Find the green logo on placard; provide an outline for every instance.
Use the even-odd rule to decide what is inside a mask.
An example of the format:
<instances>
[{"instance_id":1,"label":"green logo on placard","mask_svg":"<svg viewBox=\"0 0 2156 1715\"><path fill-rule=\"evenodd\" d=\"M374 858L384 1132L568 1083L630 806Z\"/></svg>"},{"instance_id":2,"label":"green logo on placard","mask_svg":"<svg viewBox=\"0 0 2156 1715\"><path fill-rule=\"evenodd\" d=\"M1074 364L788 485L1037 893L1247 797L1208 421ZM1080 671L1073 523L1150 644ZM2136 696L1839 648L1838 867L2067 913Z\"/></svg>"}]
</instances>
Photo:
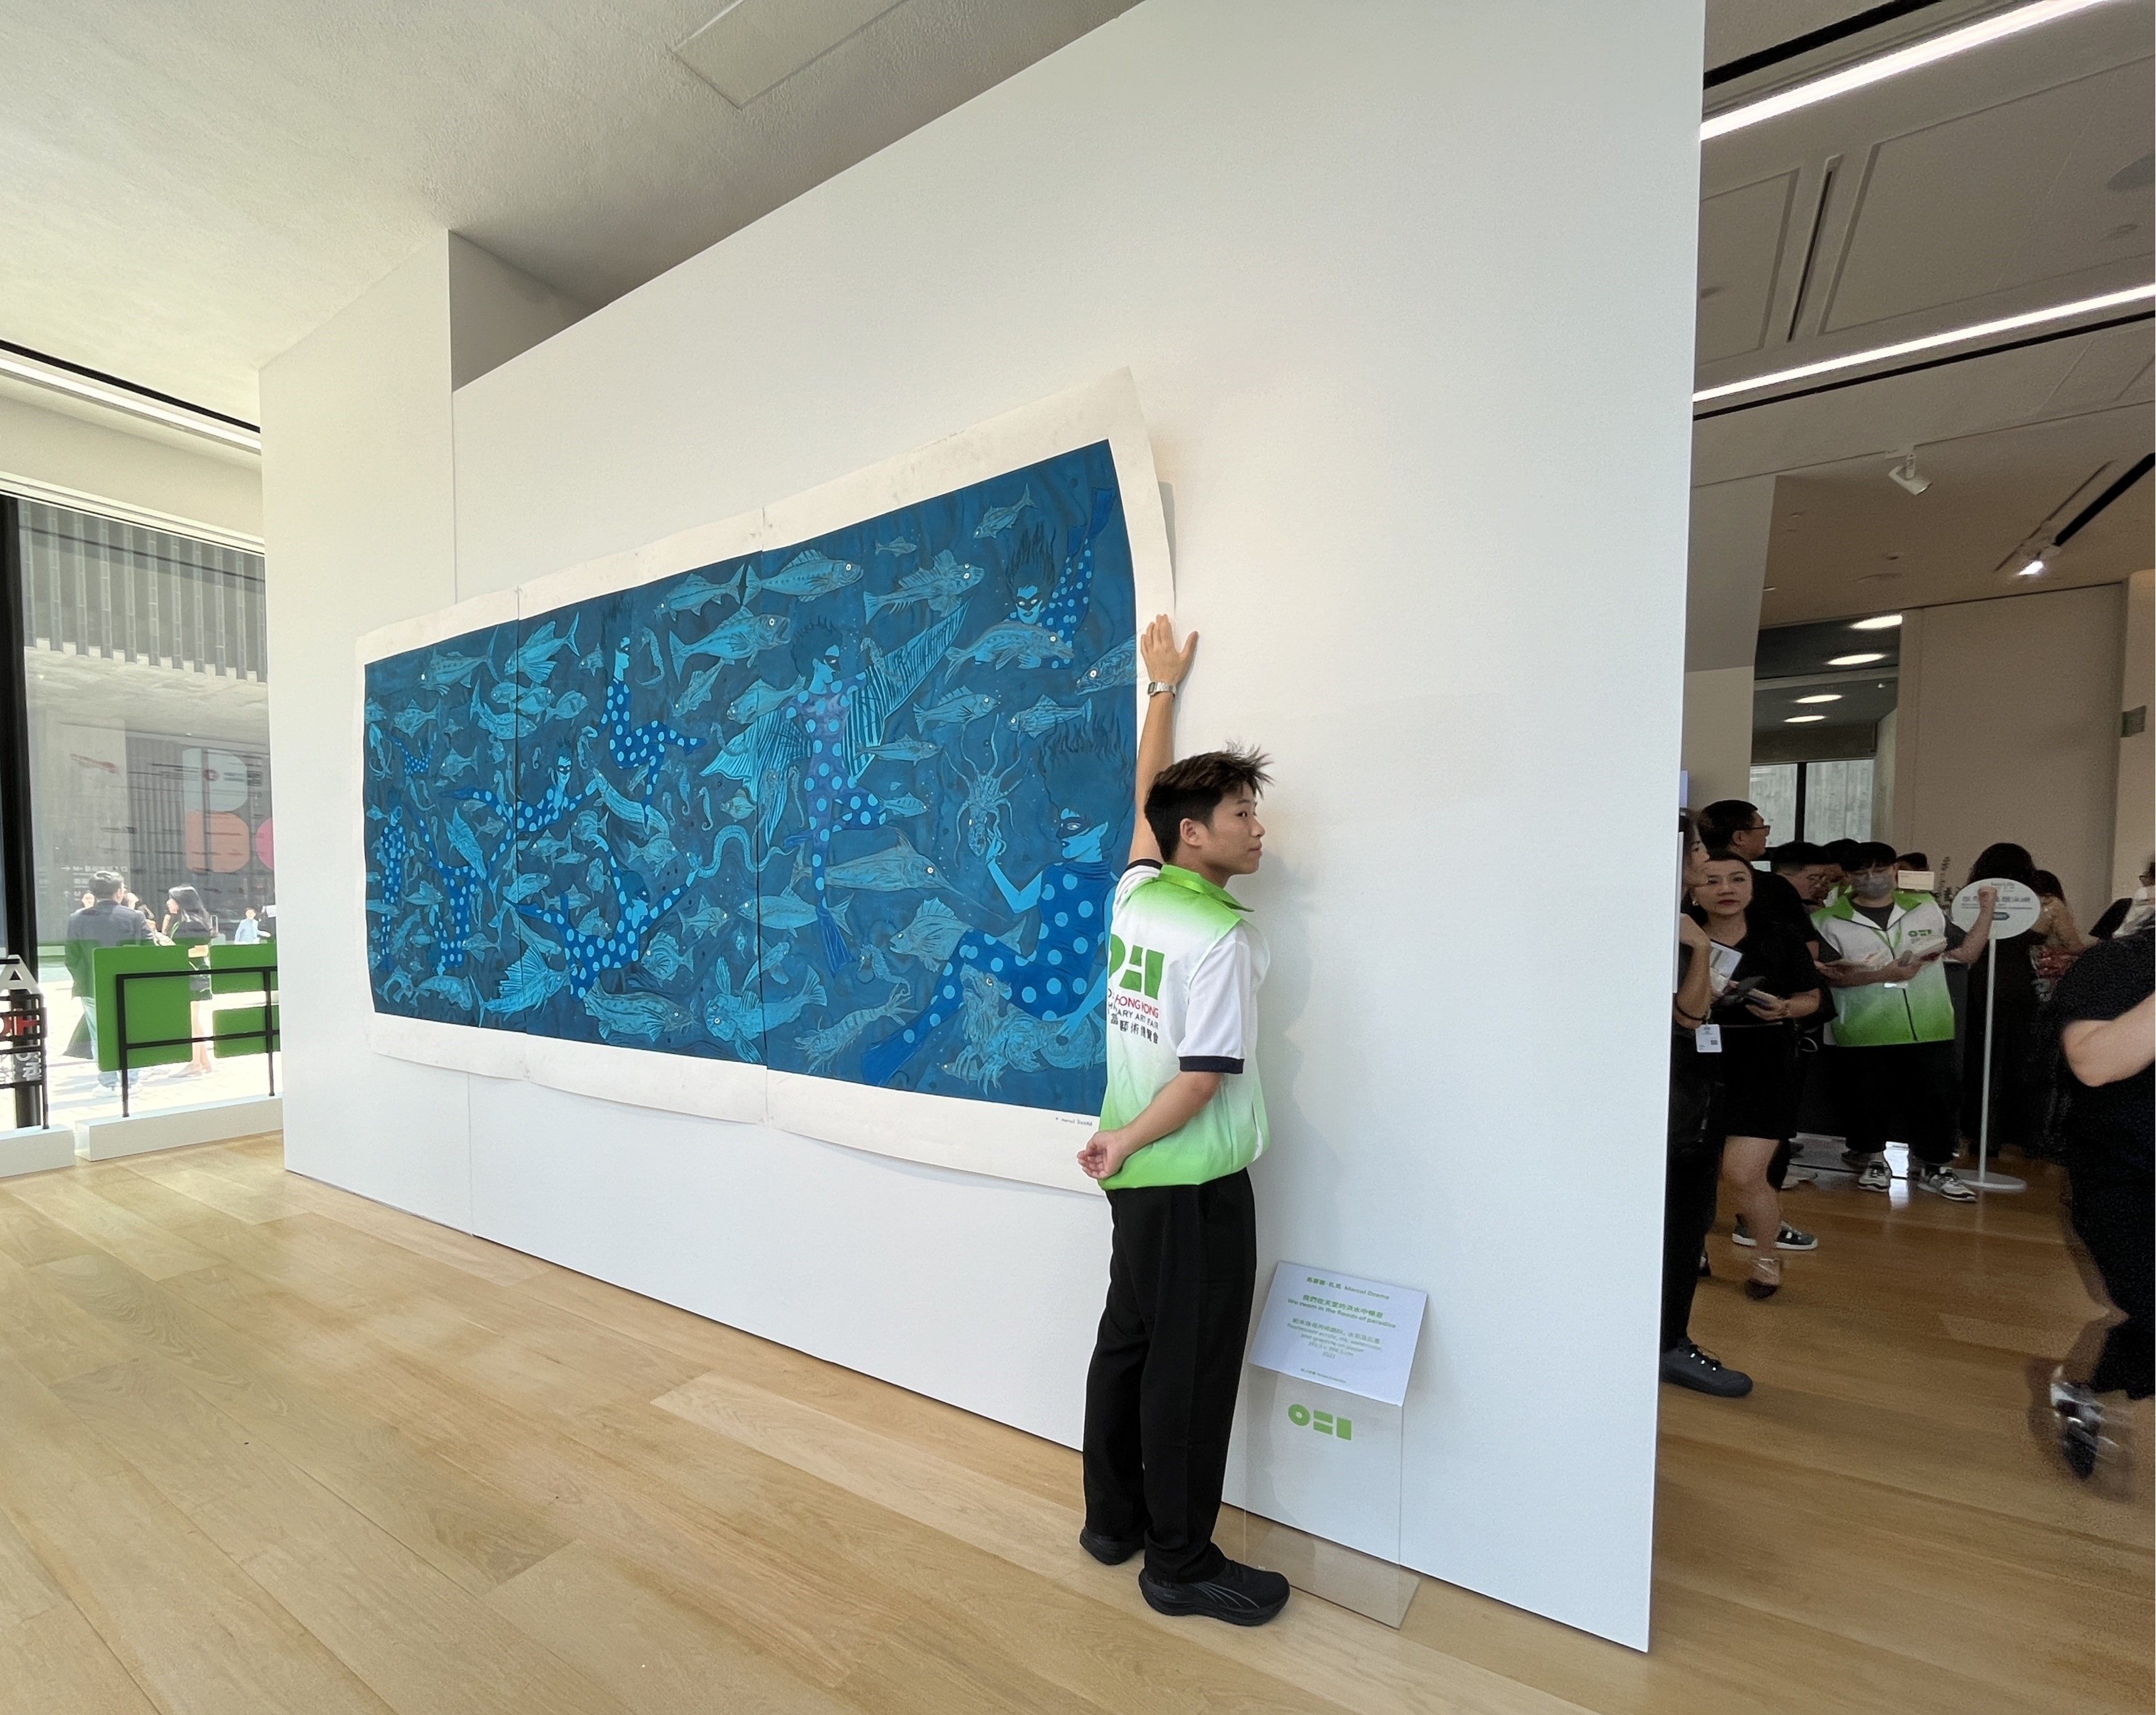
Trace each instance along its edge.
<instances>
[{"instance_id":1,"label":"green logo on placard","mask_svg":"<svg viewBox=\"0 0 2156 1715\"><path fill-rule=\"evenodd\" d=\"M1163 953L1135 945L1127 946L1119 937L1111 934L1109 970L1111 979L1119 977L1118 986L1128 991L1142 993L1147 998L1158 999L1164 966Z\"/></svg>"},{"instance_id":2,"label":"green logo on placard","mask_svg":"<svg viewBox=\"0 0 2156 1715\"><path fill-rule=\"evenodd\" d=\"M1322 1411L1315 1411L1300 1404L1292 1404L1288 1406L1287 1415L1291 1422L1299 1427L1310 1427L1318 1433L1334 1436L1342 1441L1352 1440L1352 1420Z\"/></svg>"}]
</instances>

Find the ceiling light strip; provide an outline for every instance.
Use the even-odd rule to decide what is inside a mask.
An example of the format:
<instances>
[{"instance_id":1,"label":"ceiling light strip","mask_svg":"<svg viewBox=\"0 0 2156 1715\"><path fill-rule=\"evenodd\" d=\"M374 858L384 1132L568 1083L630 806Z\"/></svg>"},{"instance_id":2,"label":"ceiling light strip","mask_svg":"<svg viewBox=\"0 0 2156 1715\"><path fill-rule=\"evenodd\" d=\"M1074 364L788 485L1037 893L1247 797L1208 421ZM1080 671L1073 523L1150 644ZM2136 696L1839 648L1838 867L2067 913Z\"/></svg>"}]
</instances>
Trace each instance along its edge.
<instances>
[{"instance_id":1,"label":"ceiling light strip","mask_svg":"<svg viewBox=\"0 0 2156 1715\"><path fill-rule=\"evenodd\" d=\"M0 350L0 374L259 454L262 441L259 431L226 422L208 412L172 403L134 391L122 385L109 384L10 351Z\"/></svg>"},{"instance_id":2,"label":"ceiling light strip","mask_svg":"<svg viewBox=\"0 0 2156 1715\"><path fill-rule=\"evenodd\" d=\"M1976 21L1707 118L1701 126L1702 143L1871 85L2106 3L2111 0L2034 0L2032 3Z\"/></svg>"},{"instance_id":3,"label":"ceiling light strip","mask_svg":"<svg viewBox=\"0 0 2156 1715\"><path fill-rule=\"evenodd\" d=\"M1697 391L1692 397L1695 404L1887 361L1918 352L2099 312L2123 305L2156 299L2156 284L2148 284L2073 302L1917 338Z\"/></svg>"}]
</instances>

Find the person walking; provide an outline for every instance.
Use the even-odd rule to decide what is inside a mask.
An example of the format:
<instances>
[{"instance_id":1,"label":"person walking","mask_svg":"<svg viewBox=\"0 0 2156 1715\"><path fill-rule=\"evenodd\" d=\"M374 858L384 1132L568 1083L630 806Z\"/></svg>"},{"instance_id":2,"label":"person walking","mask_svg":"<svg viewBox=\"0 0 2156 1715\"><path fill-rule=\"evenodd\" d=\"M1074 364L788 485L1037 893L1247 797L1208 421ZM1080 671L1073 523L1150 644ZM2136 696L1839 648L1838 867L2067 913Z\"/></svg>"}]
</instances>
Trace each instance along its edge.
<instances>
[{"instance_id":1,"label":"person walking","mask_svg":"<svg viewBox=\"0 0 2156 1715\"><path fill-rule=\"evenodd\" d=\"M217 926L194 887L182 883L168 889L164 934L172 945L192 950L215 940ZM189 977L191 1034L199 1039L193 1043L189 1073L193 1076L208 1076L211 1072L209 1035L209 980L207 975Z\"/></svg>"},{"instance_id":2,"label":"person walking","mask_svg":"<svg viewBox=\"0 0 2156 1715\"><path fill-rule=\"evenodd\" d=\"M93 955L98 949L151 940L153 930L143 913L121 904L125 885L120 875L105 870L93 875L88 892L90 901L69 915L64 930L64 958L87 1025L90 1058L97 1060L99 1023ZM117 1083L116 1073L100 1068L98 1080L109 1089Z\"/></svg>"},{"instance_id":3,"label":"person walking","mask_svg":"<svg viewBox=\"0 0 2156 1715\"><path fill-rule=\"evenodd\" d=\"M1677 955L1672 1006L1661 1281L1659 1375L1661 1381L1717 1397L1741 1398L1753 1390L1752 1377L1723 1364L1692 1340L1689 1325L1706 1236L1712 1223L1725 1129L1720 1032L1708 1021L1713 997L1711 939L1706 929L1681 908L1682 892L1705 881L1708 855L1689 812L1679 811L1680 900L1676 919Z\"/></svg>"},{"instance_id":4,"label":"person walking","mask_svg":"<svg viewBox=\"0 0 2156 1715\"><path fill-rule=\"evenodd\" d=\"M2121 1320L2092 1323L2089 1338L2101 1344L2092 1366L2059 1365L2049 1388L2062 1453L2076 1477L2092 1476L2104 1444L2102 1395L2122 1393L2129 1400L2147 1399L2156 1385L2156 1277L2152 1272L2152 1205L2156 1205L2156 928L2145 924L2133 933L2097 945L2064 975L2053 1001L2067 1103L2062 1129L2071 1189L2071 1226Z\"/></svg>"},{"instance_id":5,"label":"person walking","mask_svg":"<svg viewBox=\"0 0 2156 1715\"><path fill-rule=\"evenodd\" d=\"M1284 1577L1230 1560L1214 1542L1255 1283L1256 1218L1248 1166L1265 1148L1269 1130L1257 1069L1255 995L1269 962L1264 942L1226 884L1260 868L1264 830L1256 816L1258 793L1268 782L1265 758L1250 750L1214 751L1172 762L1173 705L1197 645L1194 633L1178 648L1169 620L1159 616L1140 640L1150 683L1137 765L1138 818L1111 914L1106 1016L1106 1087L1098 1130L1078 1153L1079 1167L1106 1190L1112 1226L1108 1288L1086 1383L1082 1457L1086 1513L1079 1545L1106 1565L1144 1553L1139 1592L1155 1611L1255 1626L1273 1618L1289 1600Z\"/></svg>"},{"instance_id":6,"label":"person walking","mask_svg":"<svg viewBox=\"0 0 2156 1715\"><path fill-rule=\"evenodd\" d=\"M1890 1139L1907 1145L1912 1186L1953 1201L1973 1201L1975 1195L1950 1165L1957 1154L1954 1009L1942 965L1974 963L1989 945L1995 889L1982 890L1980 919L1958 947L1949 951L1945 916L1931 896L1897 889L1898 863L1891 845L1865 842L1846 858L1848 888L1813 915L1825 955L1816 967L1832 992L1835 1010L1826 1062L1845 1135L1844 1162L1857 1171L1859 1189L1888 1192L1893 1180L1883 1151Z\"/></svg>"},{"instance_id":7,"label":"person walking","mask_svg":"<svg viewBox=\"0 0 2156 1715\"><path fill-rule=\"evenodd\" d=\"M1701 881L1691 889L1694 914L1707 930L1714 1003L1709 1017L1720 1032L1724 1100L1722 1175L1738 1206L1737 1242L1757 1250L1746 1289L1756 1299L1772 1296L1782 1285L1780 1252L1816 1250L1817 1239L1783 1222L1778 1187L1769 1178L1775 1155L1794 1130L1797 1095L1798 1021L1814 1015L1822 1003L1821 985L1805 943L1782 922L1758 915L1753 909L1753 870L1745 858L1726 852L1709 855Z\"/></svg>"}]
</instances>

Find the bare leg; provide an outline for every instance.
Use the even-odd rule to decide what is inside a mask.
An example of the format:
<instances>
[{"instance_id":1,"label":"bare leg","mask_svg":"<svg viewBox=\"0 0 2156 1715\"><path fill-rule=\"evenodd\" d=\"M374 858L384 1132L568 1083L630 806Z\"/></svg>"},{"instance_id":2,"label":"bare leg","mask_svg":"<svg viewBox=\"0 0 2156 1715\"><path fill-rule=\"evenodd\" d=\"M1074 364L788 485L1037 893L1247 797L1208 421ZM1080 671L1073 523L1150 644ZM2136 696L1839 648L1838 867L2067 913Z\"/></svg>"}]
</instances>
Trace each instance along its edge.
<instances>
[{"instance_id":1,"label":"bare leg","mask_svg":"<svg viewBox=\"0 0 2156 1715\"><path fill-rule=\"evenodd\" d=\"M1722 1161L1723 1177L1740 1211L1743 1216L1756 1247L1752 1277L1766 1288L1779 1285L1782 1262L1775 1248L1782 1224L1779 1195L1768 1180L1768 1170L1779 1145L1775 1139L1732 1136L1727 1140Z\"/></svg>"}]
</instances>

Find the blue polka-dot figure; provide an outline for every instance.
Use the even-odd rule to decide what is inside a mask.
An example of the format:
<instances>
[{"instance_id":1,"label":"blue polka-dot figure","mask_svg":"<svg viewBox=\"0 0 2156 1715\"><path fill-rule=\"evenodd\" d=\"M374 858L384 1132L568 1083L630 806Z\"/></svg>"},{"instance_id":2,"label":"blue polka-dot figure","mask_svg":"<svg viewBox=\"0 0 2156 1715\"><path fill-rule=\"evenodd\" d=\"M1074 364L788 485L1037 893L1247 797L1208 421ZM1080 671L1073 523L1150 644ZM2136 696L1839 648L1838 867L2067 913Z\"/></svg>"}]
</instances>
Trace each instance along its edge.
<instances>
[{"instance_id":1,"label":"blue polka-dot figure","mask_svg":"<svg viewBox=\"0 0 2156 1715\"><path fill-rule=\"evenodd\" d=\"M630 648L625 638L615 647L612 678L606 695L603 713L609 752L617 764L626 770L649 770L645 787L648 795L651 779L670 746L690 753L701 746L703 740L684 734L662 721L655 720L634 726L629 724L630 696L627 677Z\"/></svg>"},{"instance_id":2,"label":"blue polka-dot figure","mask_svg":"<svg viewBox=\"0 0 2156 1715\"><path fill-rule=\"evenodd\" d=\"M519 906L519 912L530 920L552 928L560 937L569 963L569 992L579 1000L603 972L627 969L639 960L646 933L687 893L687 883L675 887L655 903L647 897L638 878L624 872L609 852L606 858L617 896L619 918L612 933L603 936L578 930L561 909Z\"/></svg>"},{"instance_id":3,"label":"blue polka-dot figure","mask_svg":"<svg viewBox=\"0 0 2156 1715\"><path fill-rule=\"evenodd\" d=\"M1048 659L1064 664L1072 660L1072 645L1091 607L1091 589L1095 571L1095 542L1114 514L1117 495L1110 489L1096 493L1091 516L1081 537L1075 534L1055 586L1045 602L1024 592L1009 617L1049 631L1058 642ZM1022 654L1014 658L1019 667L1034 668L1045 664L1042 657Z\"/></svg>"},{"instance_id":4,"label":"blue polka-dot figure","mask_svg":"<svg viewBox=\"0 0 2156 1715\"><path fill-rule=\"evenodd\" d=\"M490 790L468 788L453 790L450 796L485 804L511 823L518 835L541 834L579 808L598 791L598 782L591 783L579 794L572 794L568 786L572 767L567 755L557 756L553 778L547 789L536 801L507 802Z\"/></svg>"},{"instance_id":5,"label":"blue polka-dot figure","mask_svg":"<svg viewBox=\"0 0 2156 1715\"><path fill-rule=\"evenodd\" d=\"M1100 858L1105 825L1087 827L1076 812L1065 811L1060 822L1065 861L1052 864L1023 889L1011 883L999 866L1000 845L989 856L989 872L1014 914L1038 909L1038 929L1029 956L1005 940L971 929L955 945L934 985L931 1004L908 1026L870 1048L863 1057L862 1076L869 1084L887 1084L927 1042L959 1014L960 975L967 966L984 965L1010 992L1011 1003L1023 1011L1051 1022L1086 1010L1097 1002L1105 982L1105 963L1091 957L1101 943L1093 922L1106 924L1115 874ZM1096 962L1103 967L1087 985Z\"/></svg>"}]
</instances>

